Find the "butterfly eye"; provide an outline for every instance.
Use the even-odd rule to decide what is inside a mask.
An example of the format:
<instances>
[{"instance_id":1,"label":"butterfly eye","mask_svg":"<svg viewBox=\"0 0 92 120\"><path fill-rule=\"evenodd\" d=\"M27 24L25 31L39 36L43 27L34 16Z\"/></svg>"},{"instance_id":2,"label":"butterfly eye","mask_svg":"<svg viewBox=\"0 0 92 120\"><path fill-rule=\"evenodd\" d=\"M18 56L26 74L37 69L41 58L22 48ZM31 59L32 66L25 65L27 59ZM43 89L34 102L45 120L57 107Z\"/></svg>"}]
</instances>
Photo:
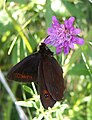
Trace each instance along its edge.
<instances>
[{"instance_id":1,"label":"butterfly eye","mask_svg":"<svg viewBox=\"0 0 92 120\"><path fill-rule=\"evenodd\" d=\"M45 48L47 49L45 50L49 50L47 46Z\"/></svg>"}]
</instances>

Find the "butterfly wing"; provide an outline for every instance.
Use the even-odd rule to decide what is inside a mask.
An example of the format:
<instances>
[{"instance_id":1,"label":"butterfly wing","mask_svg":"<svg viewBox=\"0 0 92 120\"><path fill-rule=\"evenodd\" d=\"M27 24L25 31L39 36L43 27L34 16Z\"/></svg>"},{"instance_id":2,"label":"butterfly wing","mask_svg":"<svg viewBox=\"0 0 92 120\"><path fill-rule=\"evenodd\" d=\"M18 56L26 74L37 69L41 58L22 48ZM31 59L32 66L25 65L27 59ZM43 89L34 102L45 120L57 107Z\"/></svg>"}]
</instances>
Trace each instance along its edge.
<instances>
[{"instance_id":1,"label":"butterfly wing","mask_svg":"<svg viewBox=\"0 0 92 120\"><path fill-rule=\"evenodd\" d=\"M58 101L62 99L65 88L64 85L63 73L62 69L58 63L55 59L54 57L48 56L44 58L43 65L43 69L44 75L46 86L50 94L54 100Z\"/></svg>"},{"instance_id":2,"label":"butterfly wing","mask_svg":"<svg viewBox=\"0 0 92 120\"><path fill-rule=\"evenodd\" d=\"M43 63L41 59L39 64L38 71L38 79L39 89L40 97L42 104L45 109L48 109L48 107L53 107L53 105L54 105L56 101L52 98L46 86L44 75L43 72L44 74L43 69Z\"/></svg>"},{"instance_id":3,"label":"butterfly wing","mask_svg":"<svg viewBox=\"0 0 92 120\"><path fill-rule=\"evenodd\" d=\"M14 66L15 67L12 67L8 73L7 77L9 80L13 80L21 82L30 82L37 81L38 73L38 69L39 57L39 53L34 53L36 54L29 55L29 56L25 58Z\"/></svg>"}]
</instances>

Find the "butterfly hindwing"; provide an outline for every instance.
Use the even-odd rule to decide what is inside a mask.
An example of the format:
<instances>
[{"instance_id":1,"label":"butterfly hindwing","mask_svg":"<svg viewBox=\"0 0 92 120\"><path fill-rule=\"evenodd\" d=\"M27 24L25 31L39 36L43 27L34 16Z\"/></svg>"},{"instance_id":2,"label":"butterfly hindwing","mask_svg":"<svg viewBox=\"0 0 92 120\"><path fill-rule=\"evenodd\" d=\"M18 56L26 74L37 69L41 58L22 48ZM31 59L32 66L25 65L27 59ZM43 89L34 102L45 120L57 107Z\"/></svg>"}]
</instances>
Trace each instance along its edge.
<instances>
[{"instance_id":1,"label":"butterfly hindwing","mask_svg":"<svg viewBox=\"0 0 92 120\"><path fill-rule=\"evenodd\" d=\"M39 57L39 53L34 53L36 54L29 55L29 56L25 58L14 66L12 67L8 73L7 77L9 80L13 80L21 82L30 82L37 81L38 73L38 69Z\"/></svg>"},{"instance_id":2,"label":"butterfly hindwing","mask_svg":"<svg viewBox=\"0 0 92 120\"><path fill-rule=\"evenodd\" d=\"M50 94L54 100L58 101L62 99L65 88L64 85L63 73L62 69L58 63L55 59L54 57L48 56L44 58L43 63L43 68L44 74L43 72L44 75L46 86Z\"/></svg>"},{"instance_id":3,"label":"butterfly hindwing","mask_svg":"<svg viewBox=\"0 0 92 120\"><path fill-rule=\"evenodd\" d=\"M44 75L43 72L44 74L43 69L43 63L41 59L39 64L38 71L38 82L39 86L40 98L43 106L46 110L48 107L53 107L53 105L54 105L56 101L53 99L48 90L46 86Z\"/></svg>"}]
</instances>

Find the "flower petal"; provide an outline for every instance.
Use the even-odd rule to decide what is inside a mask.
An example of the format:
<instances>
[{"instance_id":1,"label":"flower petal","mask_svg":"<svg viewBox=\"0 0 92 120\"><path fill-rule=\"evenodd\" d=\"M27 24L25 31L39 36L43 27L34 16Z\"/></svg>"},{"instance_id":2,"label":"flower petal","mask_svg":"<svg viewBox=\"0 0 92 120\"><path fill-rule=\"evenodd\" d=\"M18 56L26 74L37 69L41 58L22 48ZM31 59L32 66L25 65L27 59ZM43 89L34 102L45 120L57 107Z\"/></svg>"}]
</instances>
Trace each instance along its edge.
<instances>
[{"instance_id":1,"label":"flower petal","mask_svg":"<svg viewBox=\"0 0 92 120\"><path fill-rule=\"evenodd\" d=\"M56 47L56 54L60 54L62 50L62 48L60 47Z\"/></svg>"},{"instance_id":2,"label":"flower petal","mask_svg":"<svg viewBox=\"0 0 92 120\"><path fill-rule=\"evenodd\" d=\"M66 19L64 23L66 28L71 28L75 20L75 18L74 17L70 17L67 21Z\"/></svg>"},{"instance_id":3,"label":"flower petal","mask_svg":"<svg viewBox=\"0 0 92 120\"><path fill-rule=\"evenodd\" d=\"M72 16L68 19L69 25L71 25L72 26L75 20L76 19Z\"/></svg>"},{"instance_id":4,"label":"flower petal","mask_svg":"<svg viewBox=\"0 0 92 120\"><path fill-rule=\"evenodd\" d=\"M57 16L52 16L52 19L53 23L58 23L58 21L56 17Z\"/></svg>"},{"instance_id":5,"label":"flower petal","mask_svg":"<svg viewBox=\"0 0 92 120\"><path fill-rule=\"evenodd\" d=\"M70 49L68 48L70 47L64 47L64 53L65 55L68 54Z\"/></svg>"},{"instance_id":6,"label":"flower petal","mask_svg":"<svg viewBox=\"0 0 92 120\"><path fill-rule=\"evenodd\" d=\"M49 36L52 32L52 28L48 28L47 31L47 32Z\"/></svg>"},{"instance_id":7,"label":"flower petal","mask_svg":"<svg viewBox=\"0 0 92 120\"><path fill-rule=\"evenodd\" d=\"M56 36L50 36L44 40L45 45L46 44L49 44L56 47L57 46L59 45L58 41L57 43L58 39Z\"/></svg>"},{"instance_id":8,"label":"flower petal","mask_svg":"<svg viewBox=\"0 0 92 120\"><path fill-rule=\"evenodd\" d=\"M78 28L74 28L74 29L72 33L74 35L76 35L80 33L82 31Z\"/></svg>"},{"instance_id":9,"label":"flower petal","mask_svg":"<svg viewBox=\"0 0 92 120\"><path fill-rule=\"evenodd\" d=\"M75 38L75 43L78 44L83 45L84 43L84 39L79 37L75 37L74 40Z\"/></svg>"},{"instance_id":10,"label":"flower petal","mask_svg":"<svg viewBox=\"0 0 92 120\"><path fill-rule=\"evenodd\" d=\"M60 25L56 17L54 15L52 18L52 26L53 28L60 27Z\"/></svg>"},{"instance_id":11,"label":"flower petal","mask_svg":"<svg viewBox=\"0 0 92 120\"><path fill-rule=\"evenodd\" d=\"M70 48L74 49L74 44L71 42L69 45Z\"/></svg>"}]
</instances>

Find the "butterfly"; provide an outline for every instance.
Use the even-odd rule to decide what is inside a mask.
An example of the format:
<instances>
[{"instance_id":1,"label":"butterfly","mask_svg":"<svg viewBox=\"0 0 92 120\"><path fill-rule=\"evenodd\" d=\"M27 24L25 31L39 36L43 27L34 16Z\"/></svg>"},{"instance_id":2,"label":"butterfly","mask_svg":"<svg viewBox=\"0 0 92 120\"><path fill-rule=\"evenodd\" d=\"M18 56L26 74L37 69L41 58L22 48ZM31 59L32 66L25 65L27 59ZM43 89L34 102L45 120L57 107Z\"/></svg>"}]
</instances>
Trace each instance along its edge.
<instances>
[{"instance_id":1,"label":"butterfly","mask_svg":"<svg viewBox=\"0 0 92 120\"><path fill-rule=\"evenodd\" d=\"M56 101L60 101L63 97L64 91L65 89L63 75L63 71L59 64L53 56L53 52L47 47L45 43L41 43L41 45L39 47L39 51L35 53L28 56L14 66L10 69L7 75L7 78L10 80L14 80L20 82L37 82L39 90L40 98L42 104L45 109L48 109L48 107L53 107L56 102Z\"/></svg>"}]
</instances>

